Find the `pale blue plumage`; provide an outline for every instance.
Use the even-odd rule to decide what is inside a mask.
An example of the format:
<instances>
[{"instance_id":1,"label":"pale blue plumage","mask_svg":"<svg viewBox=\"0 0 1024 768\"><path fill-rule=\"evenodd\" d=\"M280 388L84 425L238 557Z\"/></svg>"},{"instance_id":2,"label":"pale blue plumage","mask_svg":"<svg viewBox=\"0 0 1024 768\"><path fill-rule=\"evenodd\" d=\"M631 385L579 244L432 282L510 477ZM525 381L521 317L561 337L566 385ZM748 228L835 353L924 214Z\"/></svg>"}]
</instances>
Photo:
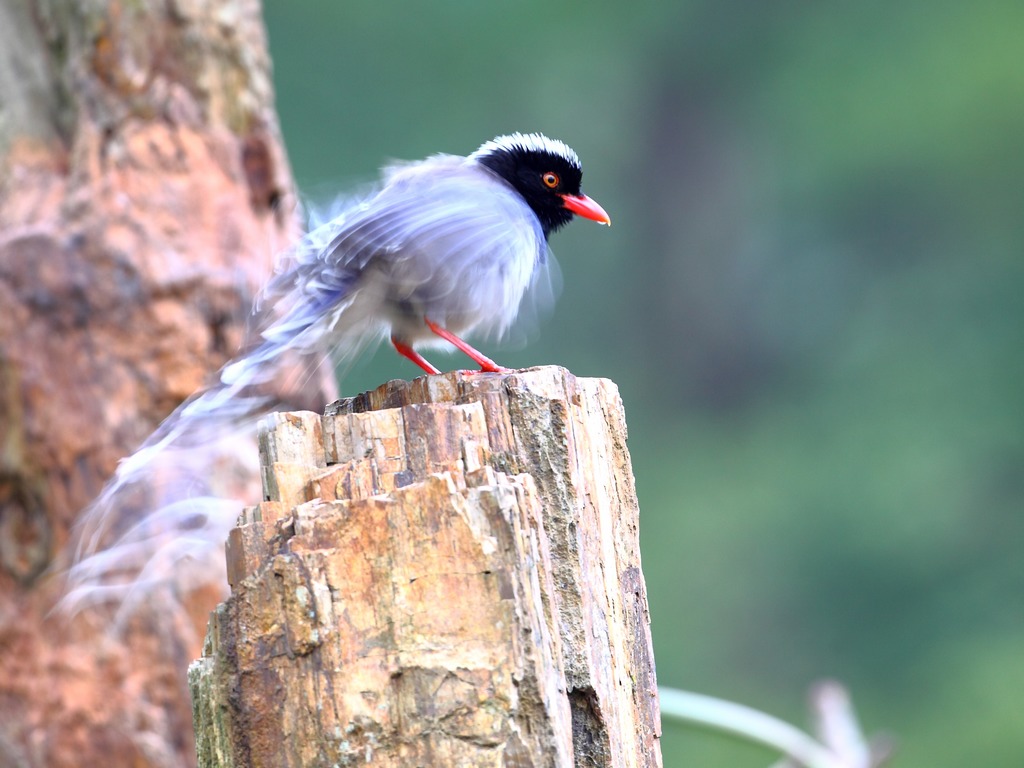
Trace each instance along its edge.
<instances>
[{"instance_id":1,"label":"pale blue plumage","mask_svg":"<svg viewBox=\"0 0 1024 768\"><path fill-rule=\"evenodd\" d=\"M222 369L214 383L180 405L134 455L124 459L108 485L81 517L75 564L70 568L65 606L73 610L95 601L116 600L127 610L155 586L190 575L192 581L209 582L221 565L222 544L241 507L226 479L253 468L238 466L240 455L254 456L251 439L256 419L278 405L270 386L286 363L331 355L344 361L391 334L409 346L445 344L425 328L424 317L457 334L505 335L515 319L524 295L532 288L553 299L546 238L536 215L517 191L477 161L483 152L498 151L512 142L559 153L579 165L571 149L540 136L518 134L493 140L468 158L443 155L387 169L380 189L308 234L280 259L278 268L256 304L261 325L255 344Z\"/></svg>"}]
</instances>

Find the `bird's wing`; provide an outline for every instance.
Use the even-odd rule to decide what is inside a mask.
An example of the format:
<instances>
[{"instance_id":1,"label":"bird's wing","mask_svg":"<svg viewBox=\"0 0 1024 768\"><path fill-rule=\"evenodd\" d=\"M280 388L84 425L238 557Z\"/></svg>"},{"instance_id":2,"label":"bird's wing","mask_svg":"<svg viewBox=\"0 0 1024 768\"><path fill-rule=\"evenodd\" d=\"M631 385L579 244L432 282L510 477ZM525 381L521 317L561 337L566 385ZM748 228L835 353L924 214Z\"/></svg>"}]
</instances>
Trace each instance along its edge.
<instances>
[{"instance_id":1,"label":"bird's wing","mask_svg":"<svg viewBox=\"0 0 1024 768\"><path fill-rule=\"evenodd\" d=\"M502 332L512 320L522 294L546 256L546 245L537 219L521 197L487 170L458 158L441 157L397 169L376 196L360 202L329 223L309 234L288 256L288 267L270 284L288 310L272 327L271 333L304 328L344 308L363 273L373 264L387 270L391 290L431 306L446 307L483 318L485 330Z\"/></svg>"}]
</instances>

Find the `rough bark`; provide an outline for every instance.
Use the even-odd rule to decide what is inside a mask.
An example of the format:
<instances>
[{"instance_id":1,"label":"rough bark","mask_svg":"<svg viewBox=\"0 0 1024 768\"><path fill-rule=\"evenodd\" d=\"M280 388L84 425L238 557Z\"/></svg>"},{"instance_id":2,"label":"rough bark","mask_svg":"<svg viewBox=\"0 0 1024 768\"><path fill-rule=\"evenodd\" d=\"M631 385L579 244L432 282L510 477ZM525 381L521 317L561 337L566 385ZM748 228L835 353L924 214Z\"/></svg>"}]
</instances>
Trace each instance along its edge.
<instances>
[{"instance_id":1,"label":"rough bark","mask_svg":"<svg viewBox=\"0 0 1024 768\"><path fill-rule=\"evenodd\" d=\"M272 254L294 235L289 204L291 182L273 109L266 47L258 2L250 0L205 3L101 0L0 0L0 765L186 765L194 761L184 668L198 650L198 633L215 592L183 599L192 616L165 616L165 627L136 621L121 638L108 637L103 616L87 616L70 625L46 620L56 587L45 575L68 538L69 526L116 466L174 406L199 386L241 343L254 290L266 275Z\"/></svg>"},{"instance_id":2,"label":"rough bark","mask_svg":"<svg viewBox=\"0 0 1024 768\"><path fill-rule=\"evenodd\" d=\"M638 511L621 402L612 382L577 378L555 367L497 375L455 373L390 384L331 406L324 417L311 413L280 414L263 423L261 445L266 501L248 511L228 542L228 566L233 595L213 614L203 657L189 669L201 766L324 766L366 764L385 766L660 766L660 725L647 605L638 544Z\"/></svg>"}]
</instances>

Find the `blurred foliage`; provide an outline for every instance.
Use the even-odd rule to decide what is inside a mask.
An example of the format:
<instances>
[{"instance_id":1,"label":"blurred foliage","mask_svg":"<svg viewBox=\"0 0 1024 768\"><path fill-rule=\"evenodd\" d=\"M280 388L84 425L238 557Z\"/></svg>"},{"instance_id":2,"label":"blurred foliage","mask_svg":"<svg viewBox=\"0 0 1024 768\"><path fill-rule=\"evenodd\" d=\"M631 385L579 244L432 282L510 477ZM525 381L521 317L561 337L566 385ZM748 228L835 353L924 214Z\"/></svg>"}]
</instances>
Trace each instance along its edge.
<instances>
[{"instance_id":1,"label":"blurred foliage","mask_svg":"<svg viewBox=\"0 0 1024 768\"><path fill-rule=\"evenodd\" d=\"M537 339L522 349L489 348L507 366L559 362L580 375L606 376L618 382L626 405L643 519L644 558L661 682L737 700L801 722L804 691L816 677L835 676L849 685L867 731L890 730L901 743L897 766L1016 765L1024 758L1019 695L1024 685L1024 407L1024 5L1017 0L830 3L691 0L636 4L521 3L265 1L281 115L297 179L312 199L323 199L372 178L387 158L415 159L438 151L465 153L499 132L540 130L571 143L585 161L585 189L611 212L610 231L580 221L554 238L566 285L557 308ZM766 766L773 755L674 725L664 731L665 766ZM385 349L342 382L348 393L417 371Z\"/></svg>"}]
</instances>

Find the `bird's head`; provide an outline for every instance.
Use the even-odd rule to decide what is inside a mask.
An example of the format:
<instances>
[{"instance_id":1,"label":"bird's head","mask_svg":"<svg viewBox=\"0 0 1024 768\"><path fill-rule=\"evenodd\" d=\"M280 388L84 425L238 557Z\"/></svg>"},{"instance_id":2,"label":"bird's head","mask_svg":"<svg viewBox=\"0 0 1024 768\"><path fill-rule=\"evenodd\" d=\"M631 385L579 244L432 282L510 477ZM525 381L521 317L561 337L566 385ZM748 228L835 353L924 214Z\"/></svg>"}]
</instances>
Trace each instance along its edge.
<instances>
[{"instance_id":1,"label":"bird's head","mask_svg":"<svg viewBox=\"0 0 1024 768\"><path fill-rule=\"evenodd\" d=\"M495 138L487 142L471 155L470 159L492 171L515 188L538 217L545 237L566 224L576 215L609 225L611 219L601 206L581 192L582 168L578 157L573 150L561 141L550 139L539 133L522 134L516 133Z\"/></svg>"}]
</instances>

